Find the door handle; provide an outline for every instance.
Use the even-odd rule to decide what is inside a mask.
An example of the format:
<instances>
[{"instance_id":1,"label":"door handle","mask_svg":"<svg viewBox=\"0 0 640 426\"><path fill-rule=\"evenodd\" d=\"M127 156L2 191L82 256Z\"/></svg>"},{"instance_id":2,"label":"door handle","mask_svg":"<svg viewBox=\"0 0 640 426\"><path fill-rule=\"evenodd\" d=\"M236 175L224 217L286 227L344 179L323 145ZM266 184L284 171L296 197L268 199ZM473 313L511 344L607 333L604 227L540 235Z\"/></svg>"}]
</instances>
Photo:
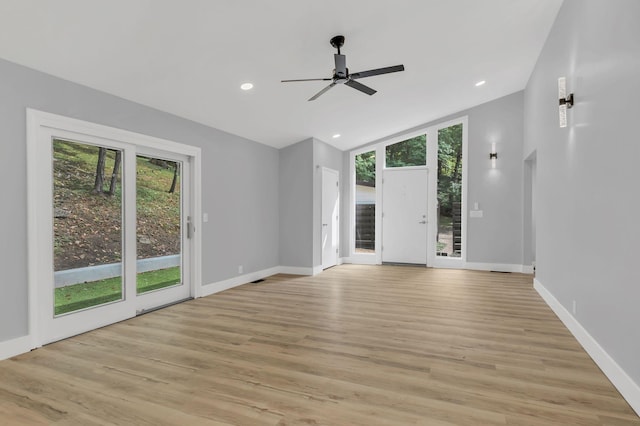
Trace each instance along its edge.
<instances>
[{"instance_id":1,"label":"door handle","mask_svg":"<svg viewBox=\"0 0 640 426\"><path fill-rule=\"evenodd\" d=\"M417 222L420 224L425 224L428 222L426 220L422 220L422 221Z\"/></svg>"},{"instance_id":2,"label":"door handle","mask_svg":"<svg viewBox=\"0 0 640 426\"><path fill-rule=\"evenodd\" d=\"M325 227L329 225L327 223L323 223L322 226Z\"/></svg>"}]
</instances>

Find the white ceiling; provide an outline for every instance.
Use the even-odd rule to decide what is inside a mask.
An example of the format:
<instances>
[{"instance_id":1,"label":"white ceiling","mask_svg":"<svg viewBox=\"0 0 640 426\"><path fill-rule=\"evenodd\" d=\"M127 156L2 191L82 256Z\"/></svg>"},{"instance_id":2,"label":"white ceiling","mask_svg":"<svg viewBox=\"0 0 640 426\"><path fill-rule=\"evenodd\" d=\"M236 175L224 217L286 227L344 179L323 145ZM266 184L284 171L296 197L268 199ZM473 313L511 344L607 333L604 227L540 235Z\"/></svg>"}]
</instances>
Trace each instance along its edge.
<instances>
[{"instance_id":1,"label":"white ceiling","mask_svg":"<svg viewBox=\"0 0 640 426\"><path fill-rule=\"evenodd\" d=\"M0 57L23 65L275 147L282 147L313 136L345 150L524 88L558 10L562 0L319 0L0 0ZM358 80L379 91L371 97L345 86L337 86L312 103L306 100L325 86L327 82L279 83L283 79L331 77L334 51L328 40L339 33L347 38L343 49L350 72L354 72L404 63L406 71ZM239 84L250 81L256 86L249 92L240 91ZM480 79L488 82L480 88L473 85ZM331 139L336 132L343 137Z\"/></svg>"}]
</instances>

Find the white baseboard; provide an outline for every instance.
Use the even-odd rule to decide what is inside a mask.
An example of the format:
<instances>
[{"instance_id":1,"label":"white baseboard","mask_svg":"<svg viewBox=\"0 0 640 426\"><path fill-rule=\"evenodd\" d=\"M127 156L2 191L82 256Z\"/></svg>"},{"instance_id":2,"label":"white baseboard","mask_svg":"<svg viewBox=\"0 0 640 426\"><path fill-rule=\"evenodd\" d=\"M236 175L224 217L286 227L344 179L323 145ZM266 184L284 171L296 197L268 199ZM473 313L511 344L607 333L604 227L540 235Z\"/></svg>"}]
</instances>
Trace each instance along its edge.
<instances>
[{"instance_id":1,"label":"white baseboard","mask_svg":"<svg viewBox=\"0 0 640 426\"><path fill-rule=\"evenodd\" d=\"M27 335L9 340L8 341L0 342L0 360L4 360L23 353L29 352L32 348L32 341L31 336Z\"/></svg>"},{"instance_id":2,"label":"white baseboard","mask_svg":"<svg viewBox=\"0 0 640 426\"><path fill-rule=\"evenodd\" d=\"M518 264L502 264L494 263L464 262L459 259L451 259L443 258L441 259L437 259L434 268L449 269L463 269L489 271L524 273L533 273L533 268ZM366 265L376 265L377 263L374 256L353 256L343 258L343 263L359 264Z\"/></svg>"},{"instance_id":3,"label":"white baseboard","mask_svg":"<svg viewBox=\"0 0 640 426\"><path fill-rule=\"evenodd\" d=\"M323 270L323 268L321 264L320 266L316 266L312 268L312 275L316 275L322 272Z\"/></svg>"},{"instance_id":4,"label":"white baseboard","mask_svg":"<svg viewBox=\"0 0 640 426\"><path fill-rule=\"evenodd\" d=\"M369 255L361 256L355 255L357 256L351 256L342 258L342 263L350 264L373 265L377 265L376 256L374 255Z\"/></svg>"},{"instance_id":5,"label":"white baseboard","mask_svg":"<svg viewBox=\"0 0 640 426\"><path fill-rule=\"evenodd\" d=\"M274 267L242 275L221 281L202 286L198 296L202 297L217 293L237 286L249 283L256 280L280 273L281 273L281 267Z\"/></svg>"},{"instance_id":6,"label":"white baseboard","mask_svg":"<svg viewBox=\"0 0 640 426\"><path fill-rule=\"evenodd\" d=\"M534 279L534 288L569 330L620 393L634 410L640 415L640 386L632 380L620 366L615 361L582 326L558 300L536 279Z\"/></svg>"},{"instance_id":7,"label":"white baseboard","mask_svg":"<svg viewBox=\"0 0 640 426\"><path fill-rule=\"evenodd\" d=\"M534 265L524 265L523 264L522 269L523 267L522 272L526 274L532 274L535 272Z\"/></svg>"},{"instance_id":8,"label":"white baseboard","mask_svg":"<svg viewBox=\"0 0 640 426\"><path fill-rule=\"evenodd\" d=\"M314 268L312 267L297 267L285 266L281 266L279 267L278 268L278 273L296 275L310 275L308 276L314 275Z\"/></svg>"},{"instance_id":9,"label":"white baseboard","mask_svg":"<svg viewBox=\"0 0 640 426\"><path fill-rule=\"evenodd\" d=\"M508 264L488 263L484 263L466 262L464 266L465 269L476 270L490 271L507 272L520 273L524 272L524 266L517 264Z\"/></svg>"}]
</instances>

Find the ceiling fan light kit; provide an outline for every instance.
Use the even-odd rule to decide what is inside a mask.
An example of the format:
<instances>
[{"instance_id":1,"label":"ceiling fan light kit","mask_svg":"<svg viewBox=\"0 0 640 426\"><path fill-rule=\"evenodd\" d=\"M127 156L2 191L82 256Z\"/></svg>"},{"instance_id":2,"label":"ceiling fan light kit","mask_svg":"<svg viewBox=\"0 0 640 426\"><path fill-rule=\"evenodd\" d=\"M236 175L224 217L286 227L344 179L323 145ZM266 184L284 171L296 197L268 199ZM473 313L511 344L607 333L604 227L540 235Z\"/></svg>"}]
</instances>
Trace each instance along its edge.
<instances>
[{"instance_id":1,"label":"ceiling fan light kit","mask_svg":"<svg viewBox=\"0 0 640 426\"><path fill-rule=\"evenodd\" d=\"M307 101L312 101L316 99L338 84L343 84L371 96L377 91L355 80L357 79L395 72L404 71L404 65L399 65L352 73L351 74L346 66L346 56L341 54L341 47L344 45L345 37L341 35L337 35L330 39L330 45L337 49L337 54L334 54L334 59L335 67L331 78L300 79L288 80L281 80L281 82L327 81L331 81L331 83L313 96Z\"/></svg>"}]
</instances>

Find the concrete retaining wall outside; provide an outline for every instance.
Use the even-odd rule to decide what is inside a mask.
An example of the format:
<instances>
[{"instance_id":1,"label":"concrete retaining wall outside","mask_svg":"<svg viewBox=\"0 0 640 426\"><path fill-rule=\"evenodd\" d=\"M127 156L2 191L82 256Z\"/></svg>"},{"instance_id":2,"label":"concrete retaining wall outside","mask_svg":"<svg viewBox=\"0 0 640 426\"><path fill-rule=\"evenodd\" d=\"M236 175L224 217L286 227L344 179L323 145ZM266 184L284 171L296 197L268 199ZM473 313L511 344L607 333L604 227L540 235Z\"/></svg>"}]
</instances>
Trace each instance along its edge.
<instances>
[{"instance_id":1,"label":"concrete retaining wall outside","mask_svg":"<svg viewBox=\"0 0 640 426\"><path fill-rule=\"evenodd\" d=\"M60 271L54 273L54 277L55 287L58 288L80 283L89 282L120 276L122 273L122 263L114 263ZM137 273L144 272L179 266L181 257L180 255L171 255L166 256L137 260Z\"/></svg>"}]
</instances>

